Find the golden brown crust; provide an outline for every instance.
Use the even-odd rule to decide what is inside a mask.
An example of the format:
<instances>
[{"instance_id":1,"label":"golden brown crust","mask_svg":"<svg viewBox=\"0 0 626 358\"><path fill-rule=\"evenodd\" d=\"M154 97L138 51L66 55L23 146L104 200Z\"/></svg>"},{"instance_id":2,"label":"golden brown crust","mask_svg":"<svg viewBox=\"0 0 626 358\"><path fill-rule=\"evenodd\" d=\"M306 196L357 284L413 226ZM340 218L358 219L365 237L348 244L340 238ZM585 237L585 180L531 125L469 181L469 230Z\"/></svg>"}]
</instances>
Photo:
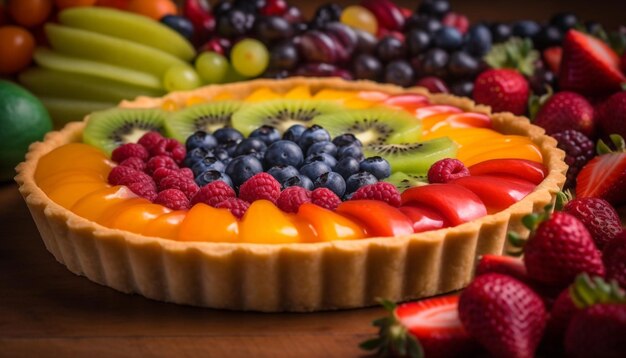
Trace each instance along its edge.
<instances>
[{"instance_id":1,"label":"golden brown crust","mask_svg":"<svg viewBox=\"0 0 626 358\"><path fill-rule=\"evenodd\" d=\"M18 166L16 180L48 250L74 273L126 293L137 293L156 300L216 308L273 312L280 311L312 311L361 307L375 304L377 296L399 301L430 296L460 289L470 282L477 256L489 253L500 254L504 250L506 232L512 229L523 233L520 222L522 216L541 209L552 201L565 180L566 166L554 140L524 118L507 113L492 114L494 128L503 133L528 135L540 149L549 172L544 181L523 200L503 211L456 227L395 238L372 238L364 240L293 244L244 244L185 242L143 236L104 227L80 217L51 201L34 182L34 174L39 158L60 145L81 140L84 122L70 123L63 130L49 133L42 142L31 145L26 161ZM262 80L208 87L188 92L171 94L161 99L139 98L135 101L122 103L122 107L157 107L166 99L182 104L190 96L210 98L224 90L243 97L260 87L270 87L279 93L298 85L308 85L314 90L325 88L360 90L375 90L393 93L408 91L429 96L432 102L490 114L489 107L475 105L472 101L447 95L432 95L421 88L404 89L365 81L349 82L336 79L313 79L294 78L286 80Z\"/></svg>"}]
</instances>

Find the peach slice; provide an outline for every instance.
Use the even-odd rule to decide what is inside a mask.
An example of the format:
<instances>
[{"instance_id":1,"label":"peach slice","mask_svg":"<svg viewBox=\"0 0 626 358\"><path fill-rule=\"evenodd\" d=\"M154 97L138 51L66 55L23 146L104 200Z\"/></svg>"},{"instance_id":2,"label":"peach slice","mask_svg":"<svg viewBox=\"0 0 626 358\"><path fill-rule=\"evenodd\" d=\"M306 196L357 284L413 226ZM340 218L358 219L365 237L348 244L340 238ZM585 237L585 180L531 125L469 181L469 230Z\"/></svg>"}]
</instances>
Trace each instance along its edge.
<instances>
[{"instance_id":1,"label":"peach slice","mask_svg":"<svg viewBox=\"0 0 626 358\"><path fill-rule=\"evenodd\" d=\"M301 228L299 229L297 224L291 215L283 212L272 203L266 200L257 200L252 203L243 218L240 225L241 236L241 241L251 243L266 243L271 244L294 243L304 241L300 234Z\"/></svg>"},{"instance_id":2,"label":"peach slice","mask_svg":"<svg viewBox=\"0 0 626 358\"><path fill-rule=\"evenodd\" d=\"M159 216L147 224L144 228L142 232L143 235L163 238L175 240L179 237L179 231L183 221L186 218L187 210L176 210Z\"/></svg>"},{"instance_id":3,"label":"peach slice","mask_svg":"<svg viewBox=\"0 0 626 358\"><path fill-rule=\"evenodd\" d=\"M297 216L302 218L310 223L316 231L318 237L323 241L348 240L360 239L366 236L364 231L359 224L347 218L332 211L310 203L306 203L301 205L298 211Z\"/></svg>"},{"instance_id":4,"label":"peach slice","mask_svg":"<svg viewBox=\"0 0 626 358\"><path fill-rule=\"evenodd\" d=\"M111 187L107 187L93 192L78 200L70 209L74 213L88 220L96 221L111 207L116 204L122 203L131 198L137 198L137 196L129 189L125 186L115 186Z\"/></svg>"},{"instance_id":5,"label":"peach slice","mask_svg":"<svg viewBox=\"0 0 626 358\"><path fill-rule=\"evenodd\" d=\"M187 213L180 226L178 232L178 240L183 241L197 241L220 242L238 242L239 223L228 209L217 209L202 203L198 203L191 208Z\"/></svg>"},{"instance_id":6,"label":"peach slice","mask_svg":"<svg viewBox=\"0 0 626 358\"><path fill-rule=\"evenodd\" d=\"M284 98L287 99L311 99L312 97L309 86L300 85L293 88L286 93L284 94Z\"/></svg>"},{"instance_id":7,"label":"peach slice","mask_svg":"<svg viewBox=\"0 0 626 358\"><path fill-rule=\"evenodd\" d=\"M42 179L37 185L45 192L49 192L58 186L73 183L99 182L105 184L107 183L107 179L104 173L92 170L69 170L52 174Z\"/></svg>"},{"instance_id":8,"label":"peach slice","mask_svg":"<svg viewBox=\"0 0 626 358\"><path fill-rule=\"evenodd\" d=\"M117 213L110 221L110 227L112 228L129 231L134 233L141 234L148 224L149 224L161 215L171 212L171 210L159 204L147 203L143 204L139 204L126 207Z\"/></svg>"},{"instance_id":9,"label":"peach slice","mask_svg":"<svg viewBox=\"0 0 626 358\"><path fill-rule=\"evenodd\" d=\"M114 167L114 163L110 161L104 153L92 146L80 143L70 143L57 148L44 156L39 160L35 174L35 180L38 183L47 177L53 174L65 171L84 170L90 170L103 173L106 176L110 170Z\"/></svg>"},{"instance_id":10,"label":"peach slice","mask_svg":"<svg viewBox=\"0 0 626 358\"><path fill-rule=\"evenodd\" d=\"M77 201L78 201L87 195L93 192L109 187L107 183L103 181L89 181L85 182L70 182L57 185L46 192L47 196L54 202L69 210Z\"/></svg>"},{"instance_id":11,"label":"peach slice","mask_svg":"<svg viewBox=\"0 0 626 358\"><path fill-rule=\"evenodd\" d=\"M261 88L253 92L244 99L244 101L249 102L260 102L269 100L282 99L281 95L268 88Z\"/></svg>"}]
</instances>

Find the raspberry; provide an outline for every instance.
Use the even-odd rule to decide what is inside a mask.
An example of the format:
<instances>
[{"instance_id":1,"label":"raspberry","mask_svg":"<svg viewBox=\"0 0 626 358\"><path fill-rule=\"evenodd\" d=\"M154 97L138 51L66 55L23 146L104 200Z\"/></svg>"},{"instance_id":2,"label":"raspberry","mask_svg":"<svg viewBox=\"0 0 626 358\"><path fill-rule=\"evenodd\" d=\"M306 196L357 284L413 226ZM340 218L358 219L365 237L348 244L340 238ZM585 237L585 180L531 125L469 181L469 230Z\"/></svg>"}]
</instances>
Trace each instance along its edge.
<instances>
[{"instance_id":1,"label":"raspberry","mask_svg":"<svg viewBox=\"0 0 626 358\"><path fill-rule=\"evenodd\" d=\"M146 167L146 163L141 159L137 157L131 157L122 161L119 165L129 167L139 171L144 171Z\"/></svg>"},{"instance_id":2,"label":"raspberry","mask_svg":"<svg viewBox=\"0 0 626 358\"><path fill-rule=\"evenodd\" d=\"M308 202L311 202L311 192L304 188L296 186L292 186L287 188L281 192L277 200L276 205L283 211L292 213L296 213L301 205Z\"/></svg>"},{"instance_id":3,"label":"raspberry","mask_svg":"<svg viewBox=\"0 0 626 358\"><path fill-rule=\"evenodd\" d=\"M567 178L564 189L573 189L576 184L576 177L585 164L594 157L595 152L594 151L595 147L593 142L581 132L574 130L566 130L552 135L558 142L557 147L565 151L566 154L565 161L569 168L566 174Z\"/></svg>"},{"instance_id":4,"label":"raspberry","mask_svg":"<svg viewBox=\"0 0 626 358\"><path fill-rule=\"evenodd\" d=\"M135 176L133 175L138 175L139 171L133 168L126 166L116 166L109 172L108 179L108 183L112 185L120 185L125 178Z\"/></svg>"},{"instance_id":5,"label":"raspberry","mask_svg":"<svg viewBox=\"0 0 626 358\"><path fill-rule=\"evenodd\" d=\"M151 152L154 147L165 138L160 133L153 131L152 131L145 134L139 139L137 143L141 145L149 151L147 152Z\"/></svg>"},{"instance_id":6,"label":"raspberry","mask_svg":"<svg viewBox=\"0 0 626 358\"><path fill-rule=\"evenodd\" d=\"M148 159L149 155L148 151L142 146L138 144L134 143L127 143L120 146L113 150L111 158L114 162L120 163L126 159L132 157L136 157L144 161Z\"/></svg>"},{"instance_id":7,"label":"raspberry","mask_svg":"<svg viewBox=\"0 0 626 358\"><path fill-rule=\"evenodd\" d=\"M136 194L152 201L156 196L157 189L154 180L146 174L142 172L126 166L117 166L110 171L108 178L108 182L112 185L125 185Z\"/></svg>"},{"instance_id":8,"label":"raspberry","mask_svg":"<svg viewBox=\"0 0 626 358\"><path fill-rule=\"evenodd\" d=\"M189 208L189 200L185 194L181 191L177 189L167 189L158 193L158 194L154 200L154 203L162 205L174 210L181 210Z\"/></svg>"},{"instance_id":9,"label":"raspberry","mask_svg":"<svg viewBox=\"0 0 626 358\"><path fill-rule=\"evenodd\" d=\"M176 163L171 157L163 155L158 155L150 158L146 164L146 172L151 175L153 175L156 169L161 168L166 168L176 170L180 169Z\"/></svg>"},{"instance_id":10,"label":"raspberry","mask_svg":"<svg viewBox=\"0 0 626 358\"><path fill-rule=\"evenodd\" d=\"M177 170L164 167L156 169L153 174L152 177L157 185L158 186L160 185L160 181L166 177L170 175L175 174L181 175L190 179L194 179L193 172L188 168L184 168Z\"/></svg>"},{"instance_id":11,"label":"raspberry","mask_svg":"<svg viewBox=\"0 0 626 358\"><path fill-rule=\"evenodd\" d=\"M152 180L148 181L140 181L128 183L126 186L134 193L137 195L147 199L153 201L157 196L156 186Z\"/></svg>"},{"instance_id":12,"label":"raspberry","mask_svg":"<svg viewBox=\"0 0 626 358\"><path fill-rule=\"evenodd\" d=\"M396 207L400 206L401 202L401 198L400 194L398 190L393 184L385 182L378 182L378 183L367 185L360 188L352 195L351 200L376 200L385 202L390 205Z\"/></svg>"},{"instance_id":13,"label":"raspberry","mask_svg":"<svg viewBox=\"0 0 626 358\"><path fill-rule=\"evenodd\" d=\"M251 204L243 200L236 198L227 198L219 203L214 207L219 208L225 208L229 209L232 214L237 218L241 219Z\"/></svg>"},{"instance_id":14,"label":"raspberry","mask_svg":"<svg viewBox=\"0 0 626 358\"><path fill-rule=\"evenodd\" d=\"M216 205L229 198L235 198L236 196L235 192L229 185L222 181L218 180L206 185L199 189L195 196L192 197L191 201L191 205L198 203L204 203L211 206L215 207Z\"/></svg>"},{"instance_id":15,"label":"raspberry","mask_svg":"<svg viewBox=\"0 0 626 358\"><path fill-rule=\"evenodd\" d=\"M178 164L182 163L185 158L186 154L186 150L184 146L176 140L171 138L164 138L154 146L153 146L149 153L153 156L157 156L164 155L170 157Z\"/></svg>"},{"instance_id":16,"label":"raspberry","mask_svg":"<svg viewBox=\"0 0 626 358\"><path fill-rule=\"evenodd\" d=\"M239 189L239 198L248 202L251 203L256 200L264 199L275 203L280 194L281 184L273 177L269 174L264 172L263 173L259 173L253 176L241 185Z\"/></svg>"},{"instance_id":17,"label":"raspberry","mask_svg":"<svg viewBox=\"0 0 626 358\"><path fill-rule=\"evenodd\" d=\"M161 191L168 189L177 189L181 191L190 199L198 192L199 188L193 179L188 178L182 173L178 172L171 174L160 180L158 189Z\"/></svg>"},{"instance_id":18,"label":"raspberry","mask_svg":"<svg viewBox=\"0 0 626 358\"><path fill-rule=\"evenodd\" d=\"M327 188L318 188L313 190L311 194L311 202L316 205L331 210L335 210L341 202L341 200L334 192Z\"/></svg>"},{"instance_id":19,"label":"raspberry","mask_svg":"<svg viewBox=\"0 0 626 358\"><path fill-rule=\"evenodd\" d=\"M434 163L430 168L428 172L428 179L429 183L446 183L452 180L462 177L469 176L470 174L469 170L466 168L462 162L456 159L449 158L445 158Z\"/></svg>"}]
</instances>

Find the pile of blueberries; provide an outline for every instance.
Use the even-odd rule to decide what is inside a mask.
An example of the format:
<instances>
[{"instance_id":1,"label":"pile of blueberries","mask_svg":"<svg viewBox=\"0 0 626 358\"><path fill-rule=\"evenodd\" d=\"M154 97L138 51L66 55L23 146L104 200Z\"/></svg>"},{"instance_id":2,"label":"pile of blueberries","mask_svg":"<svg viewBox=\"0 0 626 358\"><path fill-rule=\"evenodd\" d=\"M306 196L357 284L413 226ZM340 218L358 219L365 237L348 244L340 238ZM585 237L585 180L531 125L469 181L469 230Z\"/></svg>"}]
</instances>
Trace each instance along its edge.
<instances>
[{"instance_id":1,"label":"pile of blueberries","mask_svg":"<svg viewBox=\"0 0 626 358\"><path fill-rule=\"evenodd\" d=\"M282 136L275 127L264 125L256 129L246 138L236 129L229 127L221 128L210 134L203 131L197 131L186 140L187 154L183 164L192 170L197 184L203 186L215 180L222 180L236 190L247 180L256 174L266 171L276 179L284 188L292 186L300 186L310 190L320 187L328 188L345 200L360 187L378 182L392 174L388 161L378 156L364 158L362 143L352 134L342 134L332 139L328 131L317 125L307 127L296 124L287 129Z\"/></svg>"}]
</instances>

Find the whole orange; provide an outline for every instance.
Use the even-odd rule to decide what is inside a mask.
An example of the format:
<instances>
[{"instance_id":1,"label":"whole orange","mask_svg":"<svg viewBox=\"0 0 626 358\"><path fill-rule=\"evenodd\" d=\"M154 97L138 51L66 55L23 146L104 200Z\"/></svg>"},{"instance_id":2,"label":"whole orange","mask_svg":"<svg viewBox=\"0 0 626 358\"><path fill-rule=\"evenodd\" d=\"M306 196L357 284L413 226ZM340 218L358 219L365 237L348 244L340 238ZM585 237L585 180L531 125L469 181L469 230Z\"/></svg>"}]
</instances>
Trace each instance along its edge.
<instances>
[{"instance_id":1,"label":"whole orange","mask_svg":"<svg viewBox=\"0 0 626 358\"><path fill-rule=\"evenodd\" d=\"M59 10L72 7L77 7L92 6L96 4L96 0L55 0L55 4Z\"/></svg>"},{"instance_id":2,"label":"whole orange","mask_svg":"<svg viewBox=\"0 0 626 358\"><path fill-rule=\"evenodd\" d=\"M52 0L10 0L7 4L7 10L11 17L16 23L25 27L34 27L44 23L48 18L52 10Z\"/></svg>"},{"instance_id":3,"label":"whole orange","mask_svg":"<svg viewBox=\"0 0 626 358\"><path fill-rule=\"evenodd\" d=\"M170 0L131 0L128 4L127 10L133 12L147 16L152 18L158 21L162 18L167 15L177 15L177 8L174 2Z\"/></svg>"}]
</instances>

